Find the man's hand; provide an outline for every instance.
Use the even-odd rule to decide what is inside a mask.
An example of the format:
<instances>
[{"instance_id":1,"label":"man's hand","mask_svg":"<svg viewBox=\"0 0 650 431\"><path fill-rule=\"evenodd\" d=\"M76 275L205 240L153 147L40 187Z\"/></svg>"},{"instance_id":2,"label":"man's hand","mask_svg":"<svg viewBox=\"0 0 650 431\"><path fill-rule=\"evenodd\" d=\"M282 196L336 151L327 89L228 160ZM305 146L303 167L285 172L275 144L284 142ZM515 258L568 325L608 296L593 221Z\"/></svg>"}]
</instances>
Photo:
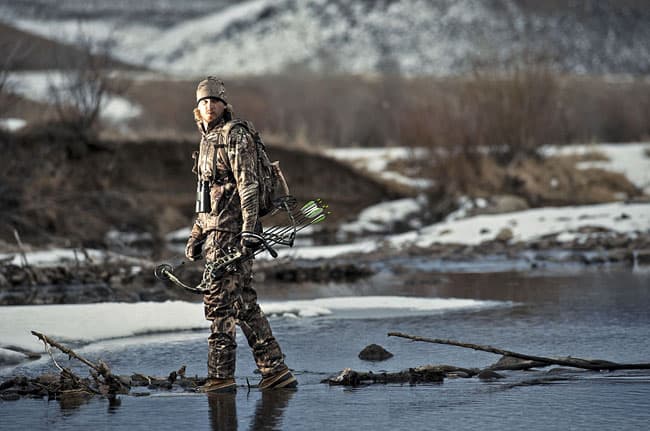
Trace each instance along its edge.
<instances>
[{"instance_id":1,"label":"man's hand","mask_svg":"<svg viewBox=\"0 0 650 431\"><path fill-rule=\"evenodd\" d=\"M254 253L262 245L260 239L252 235L248 235L244 234L241 240L241 250L243 255L248 255Z\"/></svg>"},{"instance_id":2,"label":"man's hand","mask_svg":"<svg viewBox=\"0 0 650 431\"><path fill-rule=\"evenodd\" d=\"M185 255L188 260L193 261L200 260L202 257L202 248L204 240L198 238L191 235L187 242L185 250Z\"/></svg>"}]
</instances>

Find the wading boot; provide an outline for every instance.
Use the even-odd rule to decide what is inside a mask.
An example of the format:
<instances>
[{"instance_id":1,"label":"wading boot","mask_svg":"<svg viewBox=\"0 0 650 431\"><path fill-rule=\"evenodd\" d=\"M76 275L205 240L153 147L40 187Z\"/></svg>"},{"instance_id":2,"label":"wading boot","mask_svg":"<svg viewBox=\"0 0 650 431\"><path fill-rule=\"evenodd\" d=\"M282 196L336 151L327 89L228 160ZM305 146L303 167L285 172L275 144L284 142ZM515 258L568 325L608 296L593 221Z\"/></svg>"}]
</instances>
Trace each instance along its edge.
<instances>
[{"instance_id":1,"label":"wading boot","mask_svg":"<svg viewBox=\"0 0 650 431\"><path fill-rule=\"evenodd\" d=\"M216 378L208 378L203 386L201 386L197 389L199 392L210 393L219 393L236 392L236 383L234 378L228 378L224 379Z\"/></svg>"},{"instance_id":2,"label":"wading boot","mask_svg":"<svg viewBox=\"0 0 650 431\"><path fill-rule=\"evenodd\" d=\"M259 389L263 390L285 388L296 388L298 384L297 380L290 371L289 369L285 369L278 372L262 378L259 384Z\"/></svg>"}]
</instances>

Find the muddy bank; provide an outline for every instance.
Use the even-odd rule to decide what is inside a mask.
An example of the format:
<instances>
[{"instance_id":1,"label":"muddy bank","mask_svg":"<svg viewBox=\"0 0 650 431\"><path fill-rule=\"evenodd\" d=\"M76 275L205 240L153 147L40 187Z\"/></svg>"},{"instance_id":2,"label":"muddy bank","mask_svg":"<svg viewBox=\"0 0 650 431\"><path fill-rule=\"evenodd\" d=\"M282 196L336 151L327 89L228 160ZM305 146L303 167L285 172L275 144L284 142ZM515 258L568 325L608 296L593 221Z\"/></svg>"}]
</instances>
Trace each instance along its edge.
<instances>
[{"instance_id":1,"label":"muddy bank","mask_svg":"<svg viewBox=\"0 0 650 431\"><path fill-rule=\"evenodd\" d=\"M202 300L201 295L190 293L175 285L157 279L154 275L155 263L148 263L137 265L122 263L99 264L84 263L77 265L56 265L43 267L6 264L0 266L0 305L26 305L119 302L162 301L173 300L196 301ZM352 282L375 273L368 266L338 261L330 262L310 262L284 263L277 266L270 264L260 266L255 275L257 282L272 281L280 283L323 282ZM198 263L177 268L175 272L182 280L194 286L200 284L203 267Z\"/></svg>"},{"instance_id":2,"label":"muddy bank","mask_svg":"<svg viewBox=\"0 0 650 431\"><path fill-rule=\"evenodd\" d=\"M101 248L108 246L107 235L110 231L127 232L148 236L155 250L162 250L165 235L177 229L190 226L193 220L196 179L192 171L191 153L197 149L198 140L150 139L135 141L108 141L89 136L82 139L58 125L39 125L17 134L0 133L0 150L3 154L0 164L0 241L14 243L14 229L18 231L25 242L30 244ZM335 160L310 152L278 146L268 146L270 158L280 161L292 193L300 203L319 197L328 202L333 212L327 227L333 229L338 220L353 216L363 208L386 199L401 197L401 192Z\"/></svg>"}]
</instances>

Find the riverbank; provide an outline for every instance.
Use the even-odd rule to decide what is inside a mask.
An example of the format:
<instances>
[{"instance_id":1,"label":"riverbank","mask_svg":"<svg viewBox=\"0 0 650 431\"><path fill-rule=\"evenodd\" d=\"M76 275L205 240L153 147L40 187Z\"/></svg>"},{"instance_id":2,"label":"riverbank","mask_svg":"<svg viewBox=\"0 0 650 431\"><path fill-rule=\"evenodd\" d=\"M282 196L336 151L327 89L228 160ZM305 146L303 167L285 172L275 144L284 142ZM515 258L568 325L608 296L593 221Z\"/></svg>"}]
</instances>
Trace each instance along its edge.
<instances>
[{"instance_id":1,"label":"riverbank","mask_svg":"<svg viewBox=\"0 0 650 431\"><path fill-rule=\"evenodd\" d=\"M556 233L525 241L515 242L503 237L473 245L458 243L434 243L424 247L412 241L405 243L403 237L385 239L349 246L301 247L283 250L283 256L277 260L267 257L256 261L255 278L262 291L270 289L286 289L297 285L325 283L347 285L369 279L389 290L392 276L404 274L462 272L501 272L543 269L555 270L571 268L575 271L586 268L609 270L643 271L650 268L650 233L623 233L590 227L579 229L579 234L567 241L568 233ZM72 304L77 303L158 301L179 300L200 301L202 297L157 279L154 275L155 262L143 259L136 260L112 256L111 260L102 261L97 252L94 261L80 260L75 262L51 260L39 261L26 254L28 265L20 264L21 255L3 255L6 262L0 265L0 305ZM174 272L189 284L195 285L200 282L203 267L202 262L180 265Z\"/></svg>"}]
</instances>

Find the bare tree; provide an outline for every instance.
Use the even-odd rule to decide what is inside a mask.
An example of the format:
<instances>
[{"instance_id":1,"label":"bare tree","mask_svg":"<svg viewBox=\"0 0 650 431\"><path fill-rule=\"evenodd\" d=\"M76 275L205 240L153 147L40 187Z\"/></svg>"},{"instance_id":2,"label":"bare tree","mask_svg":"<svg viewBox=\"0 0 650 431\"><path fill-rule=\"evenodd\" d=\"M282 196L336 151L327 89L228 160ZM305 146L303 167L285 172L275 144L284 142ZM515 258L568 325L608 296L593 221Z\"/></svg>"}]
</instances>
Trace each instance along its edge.
<instances>
[{"instance_id":1,"label":"bare tree","mask_svg":"<svg viewBox=\"0 0 650 431\"><path fill-rule=\"evenodd\" d=\"M15 102L16 98L12 90L12 84L10 80L10 73L13 68L19 53L21 50L21 43L16 43L11 46L2 46L1 51L8 53L4 59L0 62L0 117L2 117L8 113Z\"/></svg>"},{"instance_id":2,"label":"bare tree","mask_svg":"<svg viewBox=\"0 0 650 431\"><path fill-rule=\"evenodd\" d=\"M100 128L100 116L110 96L123 94L127 89L125 82L118 83L111 78L111 68L114 63L111 55L114 44L113 39L109 37L100 41L93 41L79 29L76 45L78 49L75 55L59 62L61 71L57 79L51 79L49 85L57 115L61 123L80 137L85 138L98 132Z\"/></svg>"}]
</instances>

